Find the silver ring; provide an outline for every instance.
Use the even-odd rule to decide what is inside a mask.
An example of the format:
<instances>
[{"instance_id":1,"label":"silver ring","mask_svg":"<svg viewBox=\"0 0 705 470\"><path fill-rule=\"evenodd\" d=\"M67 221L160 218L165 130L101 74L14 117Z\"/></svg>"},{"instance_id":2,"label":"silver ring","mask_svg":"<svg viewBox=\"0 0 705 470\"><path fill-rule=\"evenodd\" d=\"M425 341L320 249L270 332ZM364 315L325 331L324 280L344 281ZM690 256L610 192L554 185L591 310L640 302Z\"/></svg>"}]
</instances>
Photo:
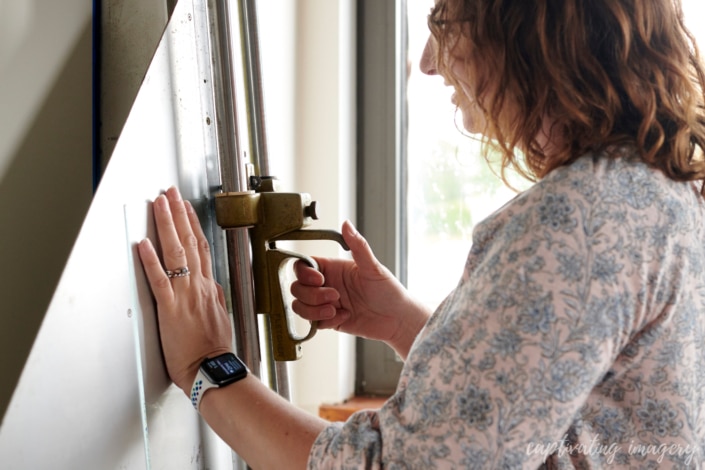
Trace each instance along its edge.
<instances>
[{"instance_id":1,"label":"silver ring","mask_svg":"<svg viewBox=\"0 0 705 470\"><path fill-rule=\"evenodd\" d=\"M189 276L190 274L190 270L186 267L181 267L183 268L178 268L172 271L173 270L166 270L166 274L168 278L183 277Z\"/></svg>"}]
</instances>

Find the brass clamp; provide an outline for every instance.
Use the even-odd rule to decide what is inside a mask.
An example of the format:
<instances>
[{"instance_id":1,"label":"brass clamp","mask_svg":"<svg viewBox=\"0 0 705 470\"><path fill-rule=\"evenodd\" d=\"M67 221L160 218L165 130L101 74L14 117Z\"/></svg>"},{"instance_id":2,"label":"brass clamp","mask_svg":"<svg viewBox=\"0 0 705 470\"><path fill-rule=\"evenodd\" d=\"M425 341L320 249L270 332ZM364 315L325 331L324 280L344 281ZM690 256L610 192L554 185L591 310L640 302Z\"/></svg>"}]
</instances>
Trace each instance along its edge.
<instances>
[{"instance_id":1,"label":"brass clamp","mask_svg":"<svg viewBox=\"0 0 705 470\"><path fill-rule=\"evenodd\" d=\"M317 217L315 203L307 193L276 193L273 179L264 179L255 191L221 193L216 195L215 208L217 224L223 229L248 227L252 246L252 262L256 308L258 313L269 315L272 335L273 356L276 361L289 361L301 358L301 343L312 338L316 332L316 322L312 322L308 334L301 336L296 333L293 322L294 316L283 289L287 272L293 262L300 259L316 269L317 265L313 258L297 253L277 248L276 241L307 240L332 240L349 250L340 233L332 230L303 230Z\"/></svg>"}]
</instances>

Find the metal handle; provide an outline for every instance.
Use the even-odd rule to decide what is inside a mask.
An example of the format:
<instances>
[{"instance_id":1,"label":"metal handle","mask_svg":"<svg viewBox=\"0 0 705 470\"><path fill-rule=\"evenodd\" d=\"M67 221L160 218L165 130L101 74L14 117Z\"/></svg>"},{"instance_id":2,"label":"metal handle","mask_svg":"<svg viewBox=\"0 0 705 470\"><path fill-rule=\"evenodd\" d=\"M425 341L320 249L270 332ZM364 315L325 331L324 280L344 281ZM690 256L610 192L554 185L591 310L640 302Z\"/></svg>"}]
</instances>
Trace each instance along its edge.
<instances>
[{"instance_id":1,"label":"metal handle","mask_svg":"<svg viewBox=\"0 0 705 470\"><path fill-rule=\"evenodd\" d=\"M302 260L317 270L318 264L311 258L293 252L275 249L267 252L270 281L269 317L270 321L273 357L277 361L290 361L300 359L302 351L301 343L310 340L315 334L317 330L317 323L312 321L308 332L303 336L298 334L295 329L295 317L292 311L289 290L290 283L287 278L292 265L298 260Z\"/></svg>"},{"instance_id":2,"label":"metal handle","mask_svg":"<svg viewBox=\"0 0 705 470\"><path fill-rule=\"evenodd\" d=\"M332 230L305 230L301 228L310 223L314 211L309 209L312 205L309 195L304 193L279 193L275 191L271 180L267 180L267 184L259 188L259 192L250 191L223 193L216 196L215 205L217 223L224 229L248 227L252 244L252 264L256 307L257 313L269 315L273 357L275 361L289 361L301 358L301 343L311 338L317 332L314 324L307 335L300 336L292 329L293 319L288 302L284 300L286 293L283 287L286 283L282 281L283 267L292 260L303 260L313 267L317 267L313 259L294 252L278 249L275 242L286 240L329 240L337 242L345 249L349 250L341 234Z\"/></svg>"}]
</instances>

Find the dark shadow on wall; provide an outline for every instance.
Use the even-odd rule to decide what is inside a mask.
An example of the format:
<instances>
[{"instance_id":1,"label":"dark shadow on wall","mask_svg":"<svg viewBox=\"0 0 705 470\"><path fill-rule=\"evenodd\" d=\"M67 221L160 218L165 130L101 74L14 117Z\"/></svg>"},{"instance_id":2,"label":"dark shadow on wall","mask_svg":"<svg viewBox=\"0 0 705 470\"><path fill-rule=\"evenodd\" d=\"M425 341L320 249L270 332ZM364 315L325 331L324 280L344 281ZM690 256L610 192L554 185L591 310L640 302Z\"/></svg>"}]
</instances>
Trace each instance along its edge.
<instances>
[{"instance_id":1,"label":"dark shadow on wall","mask_svg":"<svg viewBox=\"0 0 705 470\"><path fill-rule=\"evenodd\" d=\"M92 110L91 105L92 67L91 25L89 21L15 154L5 175L0 182L0 287L0 375L3 379L0 388L0 419L4 414L78 233L92 198ZM5 108L1 113L12 113Z\"/></svg>"}]
</instances>

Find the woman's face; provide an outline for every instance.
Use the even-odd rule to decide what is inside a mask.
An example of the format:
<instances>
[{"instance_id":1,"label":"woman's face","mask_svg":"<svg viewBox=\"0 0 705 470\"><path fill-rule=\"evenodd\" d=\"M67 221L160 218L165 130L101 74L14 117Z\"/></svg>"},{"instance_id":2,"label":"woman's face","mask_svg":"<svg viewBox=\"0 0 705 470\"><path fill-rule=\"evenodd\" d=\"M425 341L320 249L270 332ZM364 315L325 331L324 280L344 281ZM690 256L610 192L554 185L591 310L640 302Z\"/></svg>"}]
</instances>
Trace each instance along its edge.
<instances>
[{"instance_id":1,"label":"woman's face","mask_svg":"<svg viewBox=\"0 0 705 470\"><path fill-rule=\"evenodd\" d=\"M476 102L473 91L474 87L472 81L471 70L466 60L458 58L459 51L463 51L464 56L469 57L469 52L465 50L468 46L458 45L451 54L447 51L438 51L437 41L430 35L423 52L420 63L420 70L427 75L441 75L444 79L446 86L453 86L455 90L451 99L461 112L463 119L463 126L469 133L483 133L486 128L486 121L482 112ZM436 56L439 52L447 54L446 65L442 70L438 70Z\"/></svg>"},{"instance_id":2,"label":"woman's face","mask_svg":"<svg viewBox=\"0 0 705 470\"><path fill-rule=\"evenodd\" d=\"M459 18L444 19L442 14L434 19L434 13L446 8L450 11L458 10L457 0L437 0L436 4L441 10L435 10L428 19L430 27L440 39L440 43L433 34L429 36L420 61L420 70L427 75L442 75L446 86L452 86L454 90L451 100L462 113L463 127L470 133L481 134L490 139L499 139L511 132L519 112L516 100L511 97L510 90L504 89L498 98L498 83L491 66L486 66L474 56L484 57L487 53L475 49L467 35L470 20ZM554 126L555 121L546 116L542 127L535 139L545 153L550 152L563 140ZM438 67L438 54L442 54L442 66ZM492 127L488 125L488 115L494 118ZM485 109L485 112L478 103L478 97ZM444 39L443 34L452 36ZM493 106L501 106L495 110ZM517 143L520 148L523 143Z\"/></svg>"}]
</instances>

